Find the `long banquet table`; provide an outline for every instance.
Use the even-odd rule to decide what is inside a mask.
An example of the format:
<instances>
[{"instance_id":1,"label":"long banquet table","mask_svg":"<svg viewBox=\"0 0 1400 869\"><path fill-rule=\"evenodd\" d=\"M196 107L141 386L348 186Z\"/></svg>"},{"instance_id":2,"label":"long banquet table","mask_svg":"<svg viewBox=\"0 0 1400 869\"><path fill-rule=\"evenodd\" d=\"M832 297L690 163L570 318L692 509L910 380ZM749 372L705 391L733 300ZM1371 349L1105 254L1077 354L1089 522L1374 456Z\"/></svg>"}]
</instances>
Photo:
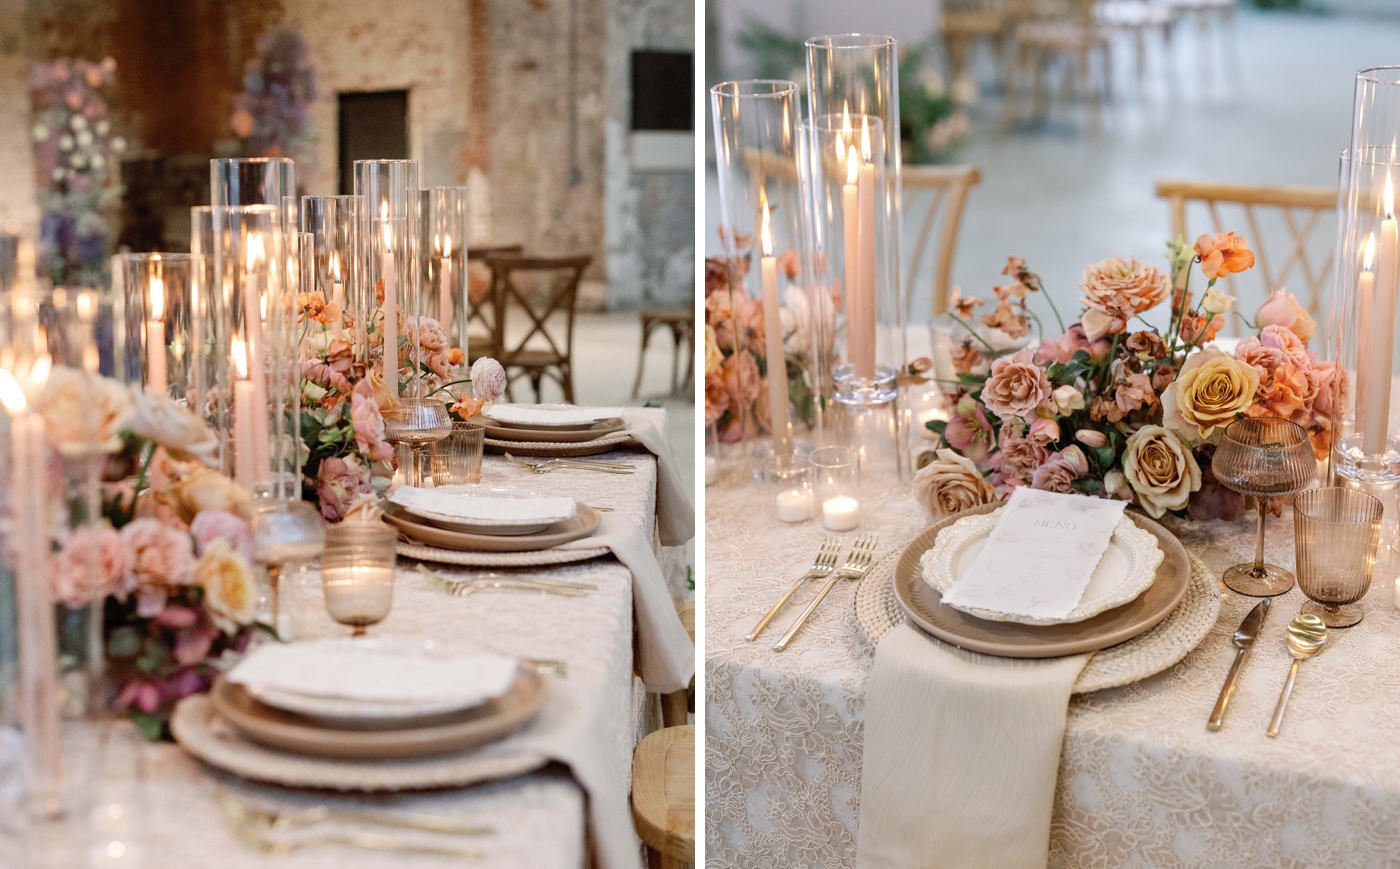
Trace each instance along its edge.
<instances>
[{"instance_id":1,"label":"long banquet table","mask_svg":"<svg viewBox=\"0 0 1400 869\"><path fill-rule=\"evenodd\" d=\"M1333 632L1322 655L1303 664L1280 736L1272 740L1264 734L1291 661L1283 641L1285 627L1305 599L1296 588L1276 600L1250 660L1246 663L1223 730L1212 734L1204 726L1233 655L1232 632L1255 601L1222 588L1221 616L1205 640L1178 665L1133 685L1071 698L1050 835L1051 867L1372 867L1400 865L1400 615L1390 602L1397 568L1382 557L1359 626ZM818 589L811 582L754 644L743 639L758 619L807 567L826 533L817 521L788 526L773 518L770 492L733 473L706 491L706 854L709 867L854 867L859 814L865 691L875 653L855 618L853 584L838 586L784 653L770 648ZM1254 557L1254 520L1248 516L1234 523L1164 522L1214 572ZM931 522L911 496L897 490L862 504L862 526L844 535L843 553L859 533L879 533L881 555L893 552ZM1294 562L1291 509L1269 520L1268 560L1291 568Z\"/></svg>"},{"instance_id":2,"label":"long banquet table","mask_svg":"<svg viewBox=\"0 0 1400 869\"><path fill-rule=\"evenodd\" d=\"M585 812L587 795L565 769L555 764L531 774L459 790L372 797L300 792L249 783L203 765L172 744L147 744L119 737L105 753L103 788L118 793L135 808L146 869L177 869L209 865L212 854L223 869L272 866L300 869L391 866L395 869L470 865L482 867L580 867L587 863ZM579 724L603 735L607 763L624 795L630 785L632 748L653 725L643 685L633 672L632 582L629 571L612 557L551 569L549 576L595 584L598 590L583 598L487 591L457 599L434 587L401 558L390 617L370 629L370 635L411 634L469 642L487 650L524 657L564 661L567 676L550 678L554 692L567 691L580 707ZM455 844L482 851L485 858L469 863L443 857L377 853L334 846L310 848L285 857L264 856L239 842L222 820L216 801L220 788L285 807L320 804L439 814L496 827L496 836L454 839ZM635 466L631 476L561 471L538 477L488 453L483 468L483 482L515 484L609 508L631 517L651 538L656 515L657 461L650 453L631 449L607 453L607 459ZM284 582L285 601L298 639L345 635L348 629L326 616L318 578L313 570L304 582ZM665 411L641 410L664 434ZM449 579L459 571L447 565L430 565Z\"/></svg>"}]
</instances>

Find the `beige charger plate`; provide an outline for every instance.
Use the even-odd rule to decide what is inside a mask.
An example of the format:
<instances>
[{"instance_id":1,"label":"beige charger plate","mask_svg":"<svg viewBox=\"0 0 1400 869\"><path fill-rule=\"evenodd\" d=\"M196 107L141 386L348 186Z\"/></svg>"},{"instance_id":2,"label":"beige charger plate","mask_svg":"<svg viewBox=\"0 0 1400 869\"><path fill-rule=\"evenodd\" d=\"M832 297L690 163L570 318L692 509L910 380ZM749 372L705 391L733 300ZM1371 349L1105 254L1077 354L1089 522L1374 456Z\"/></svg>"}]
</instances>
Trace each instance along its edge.
<instances>
[{"instance_id":1,"label":"beige charger plate","mask_svg":"<svg viewBox=\"0 0 1400 869\"><path fill-rule=\"evenodd\" d=\"M486 436L496 440L541 443L576 443L587 442L622 430L626 424L622 418L613 418L576 430L542 429L503 424L494 425L488 422L485 427Z\"/></svg>"},{"instance_id":2,"label":"beige charger plate","mask_svg":"<svg viewBox=\"0 0 1400 869\"><path fill-rule=\"evenodd\" d=\"M246 738L271 748L302 755L343 760L377 761L411 759L459 752L503 738L533 718L544 704L547 684L540 673L521 666L511 687L501 696L462 712L431 716L415 724L381 721L352 727L339 720L288 712L259 702L240 685L217 679L209 695L214 710Z\"/></svg>"},{"instance_id":3,"label":"beige charger plate","mask_svg":"<svg viewBox=\"0 0 1400 869\"><path fill-rule=\"evenodd\" d=\"M922 576L920 557L934 544L939 532L960 517L994 511L1001 504L991 504L969 509L943 521L914 538L894 564L894 594L910 620L931 635L964 649L1002 657L1023 658L1049 658L1092 652L1122 643L1147 631L1165 619L1180 602L1191 580L1190 558L1175 536L1147 517L1133 512L1127 514L1137 525L1155 534L1164 556L1151 586L1133 601L1078 622L1039 626L984 620L942 604L940 594Z\"/></svg>"},{"instance_id":4,"label":"beige charger plate","mask_svg":"<svg viewBox=\"0 0 1400 869\"><path fill-rule=\"evenodd\" d=\"M487 450L496 453L508 453L520 457L545 458L568 458L595 455L612 451L622 446L636 444L629 431L621 430L583 443L556 443L531 440L503 440L487 436L484 440L484 445Z\"/></svg>"},{"instance_id":5,"label":"beige charger plate","mask_svg":"<svg viewBox=\"0 0 1400 869\"><path fill-rule=\"evenodd\" d=\"M408 512L398 505L386 501L384 519L415 542L445 549L472 552L526 552L543 550L592 535L601 523L601 515L596 509L581 503L577 504L577 514L575 518L551 525L543 531L521 535L500 536L450 530L431 525Z\"/></svg>"}]
</instances>

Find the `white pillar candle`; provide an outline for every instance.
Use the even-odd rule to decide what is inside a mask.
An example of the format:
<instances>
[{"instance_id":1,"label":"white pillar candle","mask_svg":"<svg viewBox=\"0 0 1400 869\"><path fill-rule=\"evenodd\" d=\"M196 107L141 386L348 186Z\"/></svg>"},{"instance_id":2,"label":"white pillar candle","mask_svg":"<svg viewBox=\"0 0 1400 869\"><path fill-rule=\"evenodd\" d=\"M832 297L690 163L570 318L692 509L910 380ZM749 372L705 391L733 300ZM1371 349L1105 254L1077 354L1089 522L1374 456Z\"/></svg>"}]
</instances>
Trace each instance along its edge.
<instances>
[{"instance_id":1,"label":"white pillar candle","mask_svg":"<svg viewBox=\"0 0 1400 869\"><path fill-rule=\"evenodd\" d=\"M859 503L853 498L846 496L837 496L824 501L822 507L823 521L826 528L833 531L848 531L854 529L859 523Z\"/></svg>"},{"instance_id":2,"label":"white pillar candle","mask_svg":"<svg viewBox=\"0 0 1400 869\"><path fill-rule=\"evenodd\" d=\"M705 458L705 486L713 485L718 480L718 463L716 457L707 455Z\"/></svg>"},{"instance_id":3,"label":"white pillar candle","mask_svg":"<svg viewBox=\"0 0 1400 869\"><path fill-rule=\"evenodd\" d=\"M781 521L790 523L805 521L811 518L812 512L811 493L804 489L793 489L779 492L776 498L776 515Z\"/></svg>"},{"instance_id":4,"label":"white pillar candle","mask_svg":"<svg viewBox=\"0 0 1400 869\"><path fill-rule=\"evenodd\" d=\"M162 277L158 274L151 278L149 289L149 316L146 323L147 387L154 393L163 394L167 391L166 346L163 318L164 314L164 290Z\"/></svg>"},{"instance_id":5,"label":"white pillar candle","mask_svg":"<svg viewBox=\"0 0 1400 869\"><path fill-rule=\"evenodd\" d=\"M859 247L859 294L858 303L861 307L859 321L862 332L858 345L861 354L853 359L857 376L864 378L873 378L875 373L876 313L874 167L872 162L868 122L868 117L862 121L862 159L860 163L858 179Z\"/></svg>"},{"instance_id":6,"label":"white pillar candle","mask_svg":"<svg viewBox=\"0 0 1400 869\"><path fill-rule=\"evenodd\" d=\"M760 263L766 349L768 387L770 404L770 422L774 455L787 456L792 454L793 448L786 365L777 284L776 260L772 255L772 244L769 209L765 200L763 204L760 235L763 254Z\"/></svg>"},{"instance_id":7,"label":"white pillar candle","mask_svg":"<svg viewBox=\"0 0 1400 869\"><path fill-rule=\"evenodd\" d=\"M1376 278L1370 337L1371 366L1368 375L1366 400L1367 408L1366 426L1363 436L1363 449L1369 456L1385 453L1387 440L1393 363L1393 328L1396 306L1397 283L1400 279L1400 241L1394 209L1394 195L1391 179L1388 173L1383 198L1385 216L1381 223L1379 262Z\"/></svg>"},{"instance_id":8,"label":"white pillar candle","mask_svg":"<svg viewBox=\"0 0 1400 869\"><path fill-rule=\"evenodd\" d=\"M1358 282L1358 321L1361 326L1359 330L1358 341L1356 396L1360 399L1367 395L1369 376L1368 371L1371 365L1370 336L1369 325L1373 318L1375 274L1372 270L1375 252L1375 239L1373 233L1367 239L1364 251L1363 269ZM1356 403L1356 429L1364 432L1366 428L1366 402L1359 399Z\"/></svg>"}]
</instances>

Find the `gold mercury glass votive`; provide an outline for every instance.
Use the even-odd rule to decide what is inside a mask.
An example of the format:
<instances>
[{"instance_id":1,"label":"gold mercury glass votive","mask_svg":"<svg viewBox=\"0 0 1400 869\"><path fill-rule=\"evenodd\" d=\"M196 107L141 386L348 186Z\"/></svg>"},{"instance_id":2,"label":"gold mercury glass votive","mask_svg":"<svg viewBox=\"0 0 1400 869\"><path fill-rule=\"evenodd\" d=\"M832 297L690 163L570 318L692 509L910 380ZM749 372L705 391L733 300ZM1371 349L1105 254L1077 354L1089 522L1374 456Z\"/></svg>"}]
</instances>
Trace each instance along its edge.
<instances>
[{"instance_id":1,"label":"gold mercury glass votive","mask_svg":"<svg viewBox=\"0 0 1400 869\"><path fill-rule=\"evenodd\" d=\"M395 530L381 522L365 522L351 520L328 528L326 546L321 558L323 592L328 613L336 622L354 627L354 636L364 636L367 627L385 619L392 608L397 535Z\"/></svg>"},{"instance_id":2,"label":"gold mercury glass votive","mask_svg":"<svg viewBox=\"0 0 1400 869\"><path fill-rule=\"evenodd\" d=\"M470 484L480 484L483 458L485 426L476 421L453 421L451 434L444 439L433 443L431 447L431 472L435 486Z\"/></svg>"}]
</instances>

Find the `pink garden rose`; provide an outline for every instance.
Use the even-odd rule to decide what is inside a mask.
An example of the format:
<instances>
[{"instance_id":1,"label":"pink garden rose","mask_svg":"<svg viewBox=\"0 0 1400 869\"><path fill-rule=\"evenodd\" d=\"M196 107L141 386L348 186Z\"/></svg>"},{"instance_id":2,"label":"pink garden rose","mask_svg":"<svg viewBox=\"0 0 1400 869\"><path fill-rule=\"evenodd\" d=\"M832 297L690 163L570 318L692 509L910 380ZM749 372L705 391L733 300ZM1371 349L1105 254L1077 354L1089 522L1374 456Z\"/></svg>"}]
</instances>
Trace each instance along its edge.
<instances>
[{"instance_id":1,"label":"pink garden rose","mask_svg":"<svg viewBox=\"0 0 1400 869\"><path fill-rule=\"evenodd\" d=\"M423 353L430 354L445 351L447 344L447 338L442 326L435 318L423 317L418 320L417 328L410 324L410 336L416 335Z\"/></svg>"},{"instance_id":2,"label":"pink garden rose","mask_svg":"<svg viewBox=\"0 0 1400 869\"><path fill-rule=\"evenodd\" d=\"M361 462L358 456L349 455L345 457L330 457L322 460L317 473L317 492L322 516L329 521L336 522L342 519L345 511L359 495L372 491L369 468Z\"/></svg>"},{"instance_id":3,"label":"pink garden rose","mask_svg":"<svg viewBox=\"0 0 1400 869\"><path fill-rule=\"evenodd\" d=\"M1316 355L1308 350L1305 342L1289 329L1278 325L1268 325L1263 328L1257 340L1261 346L1276 348L1285 352L1299 369L1309 369L1316 361Z\"/></svg>"},{"instance_id":4,"label":"pink garden rose","mask_svg":"<svg viewBox=\"0 0 1400 869\"><path fill-rule=\"evenodd\" d=\"M988 409L1004 420L1020 416L1030 422L1036 411L1051 395L1051 385L1044 371L1032 361L1032 351L1028 347L1011 356L999 358L993 362L990 375L985 384L981 399Z\"/></svg>"},{"instance_id":5,"label":"pink garden rose","mask_svg":"<svg viewBox=\"0 0 1400 869\"><path fill-rule=\"evenodd\" d=\"M1032 488L1067 494L1071 494L1074 490L1072 486L1073 481L1088 471L1087 459L1077 445L1071 445L1064 450L1053 455L1035 471L1031 481Z\"/></svg>"},{"instance_id":6,"label":"pink garden rose","mask_svg":"<svg viewBox=\"0 0 1400 869\"><path fill-rule=\"evenodd\" d=\"M1003 479L1009 483L1028 484L1036 471L1050 458L1046 449L1029 438L1004 438L999 452L1000 460L999 469Z\"/></svg>"},{"instance_id":7,"label":"pink garden rose","mask_svg":"<svg viewBox=\"0 0 1400 869\"><path fill-rule=\"evenodd\" d=\"M1292 295L1283 289L1279 289L1272 294L1261 306L1256 313L1255 322L1260 326L1276 325L1287 329L1297 336L1303 342L1309 341L1315 332L1316 324L1307 310L1300 306Z\"/></svg>"},{"instance_id":8,"label":"pink garden rose","mask_svg":"<svg viewBox=\"0 0 1400 869\"><path fill-rule=\"evenodd\" d=\"M130 572L138 588L144 591L154 587L186 584L192 581L195 561L191 536L153 519L144 518L135 520L122 529L121 538L131 552Z\"/></svg>"},{"instance_id":9,"label":"pink garden rose","mask_svg":"<svg viewBox=\"0 0 1400 869\"><path fill-rule=\"evenodd\" d=\"M472 384L473 398L484 401L495 401L504 394L507 380L504 368L497 360L489 357L480 357L473 363L469 374Z\"/></svg>"},{"instance_id":10,"label":"pink garden rose","mask_svg":"<svg viewBox=\"0 0 1400 869\"><path fill-rule=\"evenodd\" d=\"M190 532L194 537L198 547L198 553L202 554L209 544L216 539L225 539L232 549L250 562L254 560L254 536L251 526L241 518L228 511L216 510L206 510L197 514L190 526Z\"/></svg>"},{"instance_id":11,"label":"pink garden rose","mask_svg":"<svg viewBox=\"0 0 1400 869\"><path fill-rule=\"evenodd\" d=\"M1308 373L1314 384L1314 399L1313 408L1315 415L1328 420L1332 419L1334 407L1345 408L1350 401L1351 384L1346 370L1333 362L1328 361L1319 363L1311 368Z\"/></svg>"},{"instance_id":12,"label":"pink garden rose","mask_svg":"<svg viewBox=\"0 0 1400 869\"><path fill-rule=\"evenodd\" d=\"M358 449L375 461L387 461L393 458L393 447L384 441L384 421L377 403L374 398L364 394L370 391L366 381L360 381L351 397L351 418Z\"/></svg>"},{"instance_id":13,"label":"pink garden rose","mask_svg":"<svg viewBox=\"0 0 1400 869\"><path fill-rule=\"evenodd\" d=\"M95 527L88 526L76 530L64 545L52 564L52 589L55 599L71 608L77 608L122 590L129 570L130 553L121 536L114 530L107 526Z\"/></svg>"}]
</instances>

